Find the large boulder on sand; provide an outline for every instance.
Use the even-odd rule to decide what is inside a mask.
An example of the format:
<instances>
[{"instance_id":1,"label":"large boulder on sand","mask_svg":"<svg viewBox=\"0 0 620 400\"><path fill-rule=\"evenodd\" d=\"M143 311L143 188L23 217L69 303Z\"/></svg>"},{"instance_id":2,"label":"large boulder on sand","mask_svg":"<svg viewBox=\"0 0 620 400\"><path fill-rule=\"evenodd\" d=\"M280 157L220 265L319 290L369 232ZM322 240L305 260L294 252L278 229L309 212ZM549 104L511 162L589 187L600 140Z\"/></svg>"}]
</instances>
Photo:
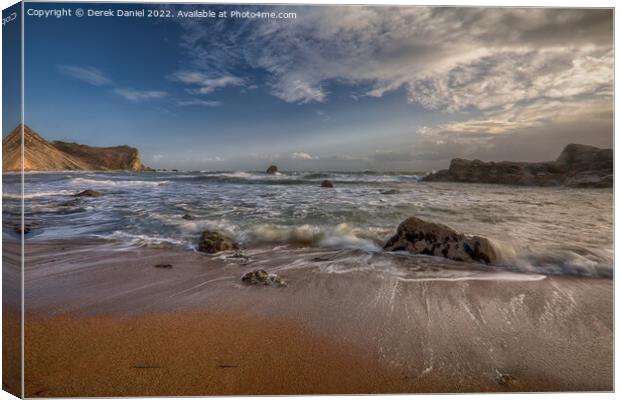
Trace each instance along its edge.
<instances>
[{"instance_id":1,"label":"large boulder on sand","mask_svg":"<svg viewBox=\"0 0 620 400\"><path fill-rule=\"evenodd\" d=\"M491 264L497 263L498 255L495 249L488 239L477 236L468 236L460 233L442 224L427 222L415 217L410 217L400 224L395 235L385 244L384 249L390 251L408 251L415 254L422 254L443 257L458 261Z\"/></svg>"},{"instance_id":2,"label":"large boulder on sand","mask_svg":"<svg viewBox=\"0 0 620 400\"><path fill-rule=\"evenodd\" d=\"M267 174L270 174L275 175L278 171L278 167L275 165L270 165L266 171Z\"/></svg>"},{"instance_id":3,"label":"large boulder on sand","mask_svg":"<svg viewBox=\"0 0 620 400\"><path fill-rule=\"evenodd\" d=\"M198 245L198 250L201 252L213 254L224 251L238 250L239 246L230 238L220 233L215 231L211 231L207 230L202 233Z\"/></svg>"}]
</instances>

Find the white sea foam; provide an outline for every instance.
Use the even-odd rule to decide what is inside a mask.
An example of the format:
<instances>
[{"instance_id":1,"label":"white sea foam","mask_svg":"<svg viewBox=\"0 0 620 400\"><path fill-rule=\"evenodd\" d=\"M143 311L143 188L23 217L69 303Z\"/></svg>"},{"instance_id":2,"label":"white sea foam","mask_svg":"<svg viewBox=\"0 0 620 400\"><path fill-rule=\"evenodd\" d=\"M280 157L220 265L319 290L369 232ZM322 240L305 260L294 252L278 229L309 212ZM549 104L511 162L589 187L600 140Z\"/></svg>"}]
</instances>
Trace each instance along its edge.
<instances>
[{"instance_id":1,"label":"white sea foam","mask_svg":"<svg viewBox=\"0 0 620 400\"><path fill-rule=\"evenodd\" d=\"M191 173L143 173L91 172L31 174L27 176L26 216L40 222L40 228L33 232L33 236L50 233L50 237L79 238L101 235L127 243L195 246L202 230L218 230L235 239L246 249L273 247L302 248L306 251L358 250L370 254L379 252L384 241L394 233L399 223L409 216L417 216L425 220L444 224L464 233L483 236L492 240L500 259L498 268L504 271L544 274L566 274L611 277L613 273L612 212L613 192L601 190L511 187L450 183L419 183L417 175L390 173L284 172L278 175L247 171ZM61 198L89 188L107 193L95 201L80 198L79 211L70 218L62 215L75 210L71 207L60 206ZM22 196L7 189L20 188L20 175L4 175L6 191L3 195L8 207ZM324 190L317 187L323 178L335 182L336 190ZM193 220L182 219L184 213L192 214ZM114 191L123 192L123 196L115 196ZM465 265L466 270L478 267Z\"/></svg>"},{"instance_id":2,"label":"white sea foam","mask_svg":"<svg viewBox=\"0 0 620 400\"><path fill-rule=\"evenodd\" d=\"M8 199L21 199L22 197L25 199L29 199L45 197L58 196L66 196L71 195L75 193L75 191L67 190L62 190L60 191L48 191L40 192L26 193L22 196L21 194L9 193L3 193L1 197Z\"/></svg>"},{"instance_id":3,"label":"white sea foam","mask_svg":"<svg viewBox=\"0 0 620 400\"><path fill-rule=\"evenodd\" d=\"M272 224L263 224L251 227L248 231L240 235L241 239L248 242L267 243L283 243L297 245L316 246L345 249L360 249L368 251L379 251L380 247L371 239L371 233L359 228L355 228L347 224L343 223L335 226L321 226L306 224L298 226L288 226Z\"/></svg>"},{"instance_id":4,"label":"white sea foam","mask_svg":"<svg viewBox=\"0 0 620 400\"><path fill-rule=\"evenodd\" d=\"M109 234L105 234L93 235L99 238L107 240L112 240L124 242L133 245L153 247L170 246L170 245L177 246L188 246L187 242L173 238L155 235L135 234L119 231L115 231Z\"/></svg>"},{"instance_id":5,"label":"white sea foam","mask_svg":"<svg viewBox=\"0 0 620 400\"><path fill-rule=\"evenodd\" d=\"M80 178L71 178L71 183L81 186L90 186L127 187L153 187L167 185L171 183L169 180L156 181L146 180L112 180Z\"/></svg>"}]
</instances>

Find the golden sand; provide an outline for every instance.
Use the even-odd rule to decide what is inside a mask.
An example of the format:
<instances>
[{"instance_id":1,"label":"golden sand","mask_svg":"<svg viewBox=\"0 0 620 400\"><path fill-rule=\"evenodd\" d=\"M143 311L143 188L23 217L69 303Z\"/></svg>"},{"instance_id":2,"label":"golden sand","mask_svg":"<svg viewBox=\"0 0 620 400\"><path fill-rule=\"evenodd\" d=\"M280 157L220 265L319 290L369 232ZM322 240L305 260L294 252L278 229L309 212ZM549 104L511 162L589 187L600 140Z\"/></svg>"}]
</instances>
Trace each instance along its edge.
<instances>
[{"instance_id":1,"label":"golden sand","mask_svg":"<svg viewBox=\"0 0 620 400\"><path fill-rule=\"evenodd\" d=\"M403 387L397 388L394 377L361 351L343 344L331 343L287 320L259 318L229 313L177 313L126 317L109 316L83 317L26 318L26 397L102 396L286 394L365 393L392 392Z\"/></svg>"}]
</instances>

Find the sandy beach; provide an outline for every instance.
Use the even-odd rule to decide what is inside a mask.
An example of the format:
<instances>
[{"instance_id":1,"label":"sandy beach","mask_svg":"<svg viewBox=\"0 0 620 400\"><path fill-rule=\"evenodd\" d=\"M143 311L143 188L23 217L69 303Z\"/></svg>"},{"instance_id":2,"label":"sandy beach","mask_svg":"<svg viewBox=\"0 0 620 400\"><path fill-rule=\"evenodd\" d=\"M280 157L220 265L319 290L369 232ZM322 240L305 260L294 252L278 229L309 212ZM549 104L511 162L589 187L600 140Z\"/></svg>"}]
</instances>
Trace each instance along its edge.
<instances>
[{"instance_id":1,"label":"sandy beach","mask_svg":"<svg viewBox=\"0 0 620 400\"><path fill-rule=\"evenodd\" d=\"M218 313L181 312L127 317L112 316L84 317L65 316L52 318L28 319L26 365L29 374L25 395L34 397L97 396L157 396L281 394L377 393L400 390L411 391L415 387L402 375L389 373L377 360L362 350L320 336L298 324L284 319L258 317L238 312Z\"/></svg>"},{"instance_id":2,"label":"sandy beach","mask_svg":"<svg viewBox=\"0 0 620 400\"><path fill-rule=\"evenodd\" d=\"M17 395L21 395L21 332L21 278L20 274L21 268L21 263L20 256L21 246L18 240L3 238L2 269L2 333L3 337L2 344L2 352L3 374L2 379L3 389L13 394Z\"/></svg>"},{"instance_id":3,"label":"sandy beach","mask_svg":"<svg viewBox=\"0 0 620 400\"><path fill-rule=\"evenodd\" d=\"M358 252L317 249L257 249L246 252L248 259L241 260L228 254L209 256L177 248L130 247L114 242L29 241L26 250L26 396L214 395L235 394L385 393L523 391L612 391L612 280L605 279L550 276L479 270L460 271L457 263L439 262L435 257L402 257L386 254L368 255L361 266ZM244 286L239 277L245 272L260 266L287 279L287 288ZM395 275L386 266L388 262L416 272L416 279ZM316 263L314 270L290 268L299 259ZM347 271L350 262L358 263L355 272ZM156 264L170 264L172 268L156 268Z\"/></svg>"}]
</instances>

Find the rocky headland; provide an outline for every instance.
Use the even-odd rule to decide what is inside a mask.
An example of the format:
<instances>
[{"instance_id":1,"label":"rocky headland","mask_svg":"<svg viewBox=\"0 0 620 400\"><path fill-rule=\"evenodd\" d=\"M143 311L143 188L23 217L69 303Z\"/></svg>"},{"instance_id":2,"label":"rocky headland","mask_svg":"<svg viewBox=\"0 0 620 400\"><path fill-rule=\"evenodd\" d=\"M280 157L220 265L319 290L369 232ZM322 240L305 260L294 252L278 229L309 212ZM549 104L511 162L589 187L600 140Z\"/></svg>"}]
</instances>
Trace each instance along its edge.
<instances>
[{"instance_id":1,"label":"rocky headland","mask_svg":"<svg viewBox=\"0 0 620 400\"><path fill-rule=\"evenodd\" d=\"M23 167L24 171L35 171L98 170L153 171L141 163L138 149L127 146L103 147L94 147L81 144L58 141L50 142L46 140L28 126L23 125L24 137L24 154ZM3 172L22 171L21 148L21 138L22 126L20 125L13 130L2 142L3 162Z\"/></svg>"},{"instance_id":2,"label":"rocky headland","mask_svg":"<svg viewBox=\"0 0 620 400\"><path fill-rule=\"evenodd\" d=\"M578 144L568 144L555 161L541 162L513 162L509 161L495 162L485 162L478 160L469 160L458 158L452 160L448 169L427 175L423 180L432 182L437 181L502 184L530 186L557 186L602 188L613 187L613 150Z\"/></svg>"}]
</instances>

